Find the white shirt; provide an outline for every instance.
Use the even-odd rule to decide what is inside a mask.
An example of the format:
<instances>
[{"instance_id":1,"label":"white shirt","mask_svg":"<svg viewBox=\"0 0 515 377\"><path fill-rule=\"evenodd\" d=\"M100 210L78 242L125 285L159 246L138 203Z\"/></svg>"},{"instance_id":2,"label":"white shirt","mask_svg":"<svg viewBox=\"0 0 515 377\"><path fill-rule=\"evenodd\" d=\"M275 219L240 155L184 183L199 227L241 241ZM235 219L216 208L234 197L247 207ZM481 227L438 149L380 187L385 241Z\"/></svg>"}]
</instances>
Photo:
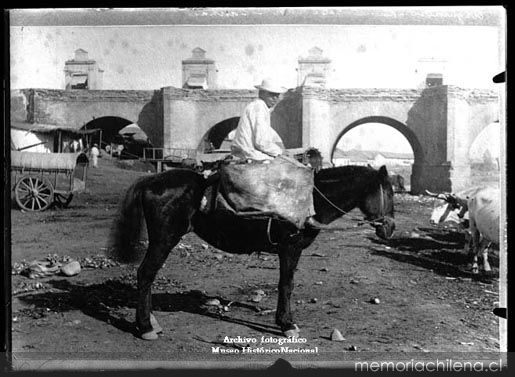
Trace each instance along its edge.
<instances>
[{"instance_id":1,"label":"white shirt","mask_svg":"<svg viewBox=\"0 0 515 377\"><path fill-rule=\"evenodd\" d=\"M99 152L98 148L94 146L93 146L90 151L91 156L94 157L98 157L100 153Z\"/></svg>"},{"instance_id":2,"label":"white shirt","mask_svg":"<svg viewBox=\"0 0 515 377\"><path fill-rule=\"evenodd\" d=\"M232 142L231 153L236 157L245 159L264 160L270 160L283 153L282 140L275 130L271 127L270 120L270 110L262 99L258 98L249 104L245 109L240 119Z\"/></svg>"}]
</instances>

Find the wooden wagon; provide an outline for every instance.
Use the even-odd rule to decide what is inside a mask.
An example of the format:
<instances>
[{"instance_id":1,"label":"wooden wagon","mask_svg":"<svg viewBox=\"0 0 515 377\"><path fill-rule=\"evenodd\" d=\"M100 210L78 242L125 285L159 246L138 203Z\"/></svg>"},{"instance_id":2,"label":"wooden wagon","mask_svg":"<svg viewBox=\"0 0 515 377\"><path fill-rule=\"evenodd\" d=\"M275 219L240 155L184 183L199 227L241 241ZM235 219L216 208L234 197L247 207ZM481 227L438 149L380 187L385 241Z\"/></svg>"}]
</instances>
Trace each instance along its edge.
<instances>
[{"instance_id":1,"label":"wooden wagon","mask_svg":"<svg viewBox=\"0 0 515 377\"><path fill-rule=\"evenodd\" d=\"M55 204L65 207L70 203L75 193L85 190L87 171L89 161L85 153L43 153L11 151L11 186L16 202L21 209L28 211L43 211Z\"/></svg>"},{"instance_id":2,"label":"wooden wagon","mask_svg":"<svg viewBox=\"0 0 515 377\"><path fill-rule=\"evenodd\" d=\"M207 166L214 164L224 159L230 155L230 149L217 149L206 152L202 152L196 149L178 148L145 148L143 151L143 161L149 162L155 164L157 173L176 167L180 167L193 168L197 170L201 170ZM319 151L315 148L291 148L286 150L289 154L298 161L305 164L309 162L310 156L315 155L320 155L319 160L316 161L316 170L322 168L322 158Z\"/></svg>"}]
</instances>

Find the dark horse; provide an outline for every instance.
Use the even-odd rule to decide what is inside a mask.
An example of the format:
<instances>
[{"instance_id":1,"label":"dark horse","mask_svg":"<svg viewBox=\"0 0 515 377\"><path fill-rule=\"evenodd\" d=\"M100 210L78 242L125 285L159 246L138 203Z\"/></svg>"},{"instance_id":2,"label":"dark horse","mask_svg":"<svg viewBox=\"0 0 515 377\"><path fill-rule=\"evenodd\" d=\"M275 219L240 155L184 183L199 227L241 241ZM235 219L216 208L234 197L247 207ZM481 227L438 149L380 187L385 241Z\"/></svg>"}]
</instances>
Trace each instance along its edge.
<instances>
[{"instance_id":1,"label":"dark horse","mask_svg":"<svg viewBox=\"0 0 515 377\"><path fill-rule=\"evenodd\" d=\"M161 329L151 312L151 286L157 273L173 248L186 233L192 231L216 248L232 253L247 254L259 251L277 253L280 261L280 272L276 321L286 336L298 336L298 328L294 322L290 306L290 299L293 288L293 277L301 252L311 244L319 233L318 229L308 228L300 230L286 221L262 219L244 219L226 211L218 210L206 213L199 209L206 188L212 184L212 177L206 179L199 173L186 169L173 169L159 174L140 178L128 190L122 203L111 234L108 256L121 262L134 263L144 258L137 273L139 299L136 312L136 323L142 339L156 339ZM390 238L395 227L394 220L393 192L385 166L378 170L361 166L346 166L320 170L315 176L314 201L317 221L328 224L355 208L359 208L369 223L376 228L376 234L382 238ZM149 243L146 251L138 247L143 218L145 218Z\"/></svg>"}]
</instances>

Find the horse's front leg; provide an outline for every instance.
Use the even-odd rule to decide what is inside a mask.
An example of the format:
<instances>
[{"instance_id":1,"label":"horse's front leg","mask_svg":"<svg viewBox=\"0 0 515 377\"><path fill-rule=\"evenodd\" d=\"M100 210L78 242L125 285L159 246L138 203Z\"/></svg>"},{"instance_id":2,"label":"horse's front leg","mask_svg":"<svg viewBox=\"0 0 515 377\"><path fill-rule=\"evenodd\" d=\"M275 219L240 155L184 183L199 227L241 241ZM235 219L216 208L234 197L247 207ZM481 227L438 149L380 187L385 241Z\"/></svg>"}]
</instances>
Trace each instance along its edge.
<instances>
[{"instance_id":1,"label":"horse's front leg","mask_svg":"<svg viewBox=\"0 0 515 377\"><path fill-rule=\"evenodd\" d=\"M276 322L287 337L293 336L298 337L299 333L299 329L293 320L290 303L291 295L294 285L293 281L294 277L294 273L297 266L302 249L297 247L284 247L279 250L280 268L280 277L278 287L278 301L276 315Z\"/></svg>"}]
</instances>

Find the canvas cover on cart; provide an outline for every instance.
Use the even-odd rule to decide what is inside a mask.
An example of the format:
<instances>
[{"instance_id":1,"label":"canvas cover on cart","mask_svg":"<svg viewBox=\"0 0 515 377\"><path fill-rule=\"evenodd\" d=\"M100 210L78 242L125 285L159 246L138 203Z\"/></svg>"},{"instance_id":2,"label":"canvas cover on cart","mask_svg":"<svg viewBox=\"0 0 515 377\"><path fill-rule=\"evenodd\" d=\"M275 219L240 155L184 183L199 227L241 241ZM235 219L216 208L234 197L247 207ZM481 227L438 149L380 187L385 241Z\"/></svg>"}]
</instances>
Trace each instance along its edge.
<instances>
[{"instance_id":1,"label":"canvas cover on cart","mask_svg":"<svg viewBox=\"0 0 515 377\"><path fill-rule=\"evenodd\" d=\"M41 170L74 170L78 161L87 163L88 159L84 153L47 153L29 152L11 151L11 167L20 169Z\"/></svg>"}]
</instances>

